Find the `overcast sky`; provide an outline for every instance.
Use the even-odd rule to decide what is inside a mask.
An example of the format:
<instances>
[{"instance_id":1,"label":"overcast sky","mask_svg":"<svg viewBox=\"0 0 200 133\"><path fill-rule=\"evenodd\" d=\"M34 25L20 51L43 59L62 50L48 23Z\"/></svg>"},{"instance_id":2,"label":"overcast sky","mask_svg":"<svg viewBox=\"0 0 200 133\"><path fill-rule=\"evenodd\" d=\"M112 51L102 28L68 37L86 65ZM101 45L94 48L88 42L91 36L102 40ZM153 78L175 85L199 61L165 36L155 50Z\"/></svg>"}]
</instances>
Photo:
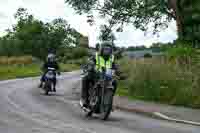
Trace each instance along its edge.
<instances>
[{"instance_id":1,"label":"overcast sky","mask_svg":"<svg viewBox=\"0 0 200 133\"><path fill-rule=\"evenodd\" d=\"M99 32L99 25L104 22L103 21L98 19L93 27L90 27L86 21L87 19L85 15L81 16L76 14L75 13L68 5L64 4L64 0L0 0L0 30L1 36L5 29L6 29L10 28L15 22L13 16L16 11L19 7L23 7L29 9L27 10L37 18L42 20L43 21L48 22L56 18L61 17L67 20L71 25L73 27L78 31L85 35L89 36L90 44L92 47L96 43L98 34ZM154 36L150 33L145 36L144 37L144 33L139 30L135 30L133 26L127 26L125 27L123 32L121 33L116 33L117 41L116 40L117 45L121 46L144 45L148 46L152 44L154 42L170 42L176 39L177 38L176 31L176 26L174 22L172 22L169 27L169 28L161 32L159 37L155 36Z\"/></svg>"}]
</instances>

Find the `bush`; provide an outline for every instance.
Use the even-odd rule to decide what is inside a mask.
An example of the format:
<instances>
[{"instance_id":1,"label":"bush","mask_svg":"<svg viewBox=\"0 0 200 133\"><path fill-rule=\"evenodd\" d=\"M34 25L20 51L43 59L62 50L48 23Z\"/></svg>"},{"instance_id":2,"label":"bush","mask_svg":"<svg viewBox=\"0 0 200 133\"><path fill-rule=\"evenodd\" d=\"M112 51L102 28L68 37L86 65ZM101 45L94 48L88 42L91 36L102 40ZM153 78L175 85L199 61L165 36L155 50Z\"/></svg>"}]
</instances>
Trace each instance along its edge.
<instances>
[{"instance_id":1,"label":"bush","mask_svg":"<svg viewBox=\"0 0 200 133\"><path fill-rule=\"evenodd\" d=\"M181 65L191 65L190 62L191 64L190 59L193 58L196 54L196 49L193 48L189 46L184 46L186 47L180 46L175 46L177 47L169 48L166 53L166 54L170 61L175 62L176 62Z\"/></svg>"},{"instance_id":2,"label":"bush","mask_svg":"<svg viewBox=\"0 0 200 133\"><path fill-rule=\"evenodd\" d=\"M144 58L152 58L152 55L150 53L146 53L145 55L144 53Z\"/></svg>"},{"instance_id":3,"label":"bush","mask_svg":"<svg viewBox=\"0 0 200 133\"><path fill-rule=\"evenodd\" d=\"M81 47L75 47L77 48L72 48L66 49L61 55L60 53L59 60L60 61L64 63L69 63L73 64L73 63L77 64L81 64L85 62L85 61L89 55L89 53L88 49Z\"/></svg>"},{"instance_id":4,"label":"bush","mask_svg":"<svg viewBox=\"0 0 200 133\"><path fill-rule=\"evenodd\" d=\"M153 58L144 59L134 60L124 59L120 61L122 69L121 71L129 77L125 81L121 82L119 86L120 88L119 93L128 91L127 95L133 98L138 98L138 99L154 101L164 103L179 105L194 107L200 107L200 95L199 97L200 89L199 91L200 86L199 82L200 80L199 75L195 73L197 73L198 69L194 70L189 69L185 69L184 66L180 68L180 65L176 65L169 62Z\"/></svg>"},{"instance_id":5,"label":"bush","mask_svg":"<svg viewBox=\"0 0 200 133\"><path fill-rule=\"evenodd\" d=\"M72 58L75 59L79 59L83 57L88 56L88 54L89 54L87 49L82 47L78 47L72 50L74 51L71 51L72 53Z\"/></svg>"}]
</instances>

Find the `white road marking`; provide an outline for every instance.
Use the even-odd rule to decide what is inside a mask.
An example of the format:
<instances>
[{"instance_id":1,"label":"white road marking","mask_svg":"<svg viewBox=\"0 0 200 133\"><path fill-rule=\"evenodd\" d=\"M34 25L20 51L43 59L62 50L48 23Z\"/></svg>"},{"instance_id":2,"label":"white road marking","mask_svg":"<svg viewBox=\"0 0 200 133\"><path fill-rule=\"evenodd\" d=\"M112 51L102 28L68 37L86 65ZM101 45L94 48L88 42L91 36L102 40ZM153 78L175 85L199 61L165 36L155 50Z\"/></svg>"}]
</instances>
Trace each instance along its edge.
<instances>
[{"instance_id":1,"label":"white road marking","mask_svg":"<svg viewBox=\"0 0 200 133\"><path fill-rule=\"evenodd\" d=\"M159 112L153 112L154 115L161 118L166 120L171 121L182 123L187 124L198 126L200 126L200 123L191 121L184 120L176 119L169 117Z\"/></svg>"}]
</instances>

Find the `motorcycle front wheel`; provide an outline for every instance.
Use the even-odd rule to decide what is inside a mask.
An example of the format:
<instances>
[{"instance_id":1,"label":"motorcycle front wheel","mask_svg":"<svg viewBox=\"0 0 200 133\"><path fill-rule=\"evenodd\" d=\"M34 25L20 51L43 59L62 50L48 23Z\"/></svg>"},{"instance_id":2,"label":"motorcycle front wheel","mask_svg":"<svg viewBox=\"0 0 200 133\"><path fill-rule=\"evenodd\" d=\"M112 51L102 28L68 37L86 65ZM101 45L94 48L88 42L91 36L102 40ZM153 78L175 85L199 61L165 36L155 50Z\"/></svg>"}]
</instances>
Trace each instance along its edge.
<instances>
[{"instance_id":1,"label":"motorcycle front wheel","mask_svg":"<svg viewBox=\"0 0 200 133\"><path fill-rule=\"evenodd\" d=\"M91 83L88 91L89 93L88 101L89 101L88 105L89 103L90 110L91 111L87 112L86 116L89 117L93 116L92 115L95 111L97 106L98 100L98 94L96 90L98 89L94 89Z\"/></svg>"},{"instance_id":2,"label":"motorcycle front wheel","mask_svg":"<svg viewBox=\"0 0 200 133\"><path fill-rule=\"evenodd\" d=\"M100 118L103 120L107 120L110 115L111 111L112 111L113 99L113 91L111 89L107 89L104 95L103 103L102 104L102 108L104 109L100 109L104 111L102 112L101 113Z\"/></svg>"}]
</instances>

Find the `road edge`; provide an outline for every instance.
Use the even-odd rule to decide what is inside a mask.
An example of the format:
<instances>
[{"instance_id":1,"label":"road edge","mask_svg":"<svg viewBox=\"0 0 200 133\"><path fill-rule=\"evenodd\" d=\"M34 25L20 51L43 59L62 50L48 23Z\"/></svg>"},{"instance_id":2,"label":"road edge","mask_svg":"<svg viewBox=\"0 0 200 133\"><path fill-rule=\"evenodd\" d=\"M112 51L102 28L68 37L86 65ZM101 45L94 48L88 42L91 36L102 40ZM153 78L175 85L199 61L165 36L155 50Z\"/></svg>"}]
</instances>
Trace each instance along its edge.
<instances>
[{"instance_id":1,"label":"road edge","mask_svg":"<svg viewBox=\"0 0 200 133\"><path fill-rule=\"evenodd\" d=\"M198 122L191 121L178 119L173 118L166 115L160 112L154 112L141 109L137 108L130 108L124 107L120 105L114 105L114 108L119 110L128 112L141 114L155 118L163 120L168 120L166 121L174 122L178 123L191 125L196 126L200 126L200 123Z\"/></svg>"},{"instance_id":2,"label":"road edge","mask_svg":"<svg viewBox=\"0 0 200 133\"><path fill-rule=\"evenodd\" d=\"M196 126L200 126L200 123L198 122L191 121L178 119L173 118L166 115L160 112L157 112L153 110L147 110L139 108L134 107L130 108L124 106L118 103L116 103L114 102L113 108L115 111L115 109L127 112L140 114L143 115L151 117L157 119L165 120L167 121L174 122L178 123L191 125ZM79 88L80 90L80 81L75 88L77 89ZM115 97L117 97L116 95ZM120 100L119 98L118 100Z\"/></svg>"},{"instance_id":3,"label":"road edge","mask_svg":"<svg viewBox=\"0 0 200 133\"><path fill-rule=\"evenodd\" d=\"M152 110L146 110L138 108L134 107L136 108L131 108L125 107L122 105L114 105L114 109L117 109L123 111L134 113L136 113L148 116L155 118L169 121L179 123L191 125L196 126L200 126L200 123L198 122L191 121L178 119L170 117L160 112L150 111ZM21 78L16 79L4 80L0 81L0 84L15 82L20 81L27 79L30 79L39 78L39 76L35 77L33 77ZM66 72L62 73L64 74L61 79L67 78L65 77L69 74L75 73L80 71L73 71L71 72ZM78 84L77 86L79 86Z\"/></svg>"}]
</instances>

